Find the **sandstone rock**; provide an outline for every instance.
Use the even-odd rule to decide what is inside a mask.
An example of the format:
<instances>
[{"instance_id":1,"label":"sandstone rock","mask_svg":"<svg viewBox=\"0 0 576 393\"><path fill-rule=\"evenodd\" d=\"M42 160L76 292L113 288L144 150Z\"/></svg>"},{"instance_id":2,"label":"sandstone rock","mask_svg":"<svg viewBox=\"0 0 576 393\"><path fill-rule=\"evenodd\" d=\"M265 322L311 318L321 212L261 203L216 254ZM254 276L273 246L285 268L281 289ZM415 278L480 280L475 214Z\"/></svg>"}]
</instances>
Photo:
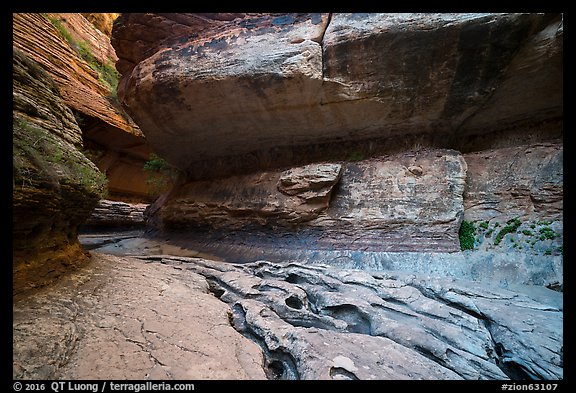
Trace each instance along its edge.
<instances>
[{"instance_id":1,"label":"sandstone rock","mask_svg":"<svg viewBox=\"0 0 576 393\"><path fill-rule=\"evenodd\" d=\"M273 377L283 379L529 379L563 379L562 294L546 289L536 294L527 286L523 290L526 294L478 283L395 272L347 270L326 266L308 266L297 263L272 263L264 261L240 265L226 265L200 259L164 257L162 263L190 270L207 278L214 293L233 307L235 327L257 341L264 350L267 368Z\"/></svg>"},{"instance_id":2,"label":"sandstone rock","mask_svg":"<svg viewBox=\"0 0 576 393\"><path fill-rule=\"evenodd\" d=\"M13 208L12 213L13 287L14 295L18 295L26 288L44 285L72 267L81 264L85 257L77 239L77 228L88 217L105 190L107 180L94 164L83 155L81 132L70 109L66 106L51 78L39 65L15 48L13 54L13 183L12 190Z\"/></svg>"},{"instance_id":3,"label":"sandstone rock","mask_svg":"<svg viewBox=\"0 0 576 393\"><path fill-rule=\"evenodd\" d=\"M229 230L251 232L256 240L258 236L289 237L297 248L308 247L312 249L342 249L372 251L459 251L458 231L463 211L462 197L466 172L466 164L461 155L452 150L443 149L431 150L393 155L351 163L343 163L340 176L340 165L306 166L285 171L264 171L253 174L209 181L191 182L179 188L166 199L158 214L165 228L215 228L220 236L234 235ZM422 174L418 177L409 171L411 167L421 167ZM331 191L339 177L337 189ZM315 189L327 184L327 188Z\"/></svg>"},{"instance_id":4,"label":"sandstone rock","mask_svg":"<svg viewBox=\"0 0 576 393\"><path fill-rule=\"evenodd\" d=\"M233 14L229 13L164 13L160 14L142 13L121 13L114 27L114 33L112 37L112 45L124 54L117 64L117 68L121 74L128 74L137 63L159 50L164 40L180 37L196 37L204 30L217 28L225 23L224 22L243 17L242 13Z\"/></svg>"},{"instance_id":5,"label":"sandstone rock","mask_svg":"<svg viewBox=\"0 0 576 393\"><path fill-rule=\"evenodd\" d=\"M13 379L114 380L170 380L265 379L262 354L258 346L235 331L229 321L229 307L211 295L204 278L189 271L160 264L144 264L138 260L93 254L91 263L52 286L13 304Z\"/></svg>"},{"instance_id":6,"label":"sandstone rock","mask_svg":"<svg viewBox=\"0 0 576 393\"><path fill-rule=\"evenodd\" d=\"M100 31L107 36L111 38L112 29L114 21L120 14L116 13L82 13L81 15L83 16L91 23Z\"/></svg>"},{"instance_id":7,"label":"sandstone rock","mask_svg":"<svg viewBox=\"0 0 576 393\"><path fill-rule=\"evenodd\" d=\"M279 180L278 190L283 193L291 196L296 195L306 200L319 198L328 199L335 184L339 181L341 173L341 165L337 164L313 164L302 167L290 169L282 173Z\"/></svg>"},{"instance_id":8,"label":"sandstone rock","mask_svg":"<svg viewBox=\"0 0 576 393\"><path fill-rule=\"evenodd\" d=\"M145 225L144 212L148 205L139 203L130 203L108 200L100 200L94 210L92 214L85 223L83 227L95 227L99 226L114 227L126 227L143 226Z\"/></svg>"},{"instance_id":9,"label":"sandstone rock","mask_svg":"<svg viewBox=\"0 0 576 393\"><path fill-rule=\"evenodd\" d=\"M272 227L280 226L293 227L300 223L309 221L319 216L320 213L328 208L330 195L340 176L341 165L336 164L316 164L281 172L266 172L211 181L194 182L186 184L170 193L168 200L158 213L164 227L178 228L210 226L216 228L242 228L257 225Z\"/></svg>"},{"instance_id":10,"label":"sandstone rock","mask_svg":"<svg viewBox=\"0 0 576 393\"><path fill-rule=\"evenodd\" d=\"M92 157L99 168L109 176L111 195L145 199L149 198L148 190L142 168L151 152L139 128L123 109L115 96L115 72L114 65L117 57L108 37L96 28L83 16L77 13L50 13L46 14L26 13L13 13L13 46L37 62L53 79L66 105L75 112L75 120L79 123L86 146L92 153L99 152L100 157Z\"/></svg>"},{"instance_id":11,"label":"sandstone rock","mask_svg":"<svg viewBox=\"0 0 576 393\"><path fill-rule=\"evenodd\" d=\"M464 198L465 218L469 220L492 220L504 222L510 218L519 217L524 221L551 220L562 220L563 204L563 143L542 143L468 153L464 155L468 168Z\"/></svg>"},{"instance_id":12,"label":"sandstone rock","mask_svg":"<svg viewBox=\"0 0 576 393\"><path fill-rule=\"evenodd\" d=\"M24 13L14 13L13 18L13 45L31 58L38 62L53 78L66 104L85 115L97 118L123 131L138 137L142 135L137 125L118 108L113 105L106 97L111 94L109 88L100 81L98 72L93 69L79 55L60 34L54 25L48 18L40 14ZM89 51L106 62L115 60L115 54L109 46L109 41L84 18L79 14L49 14L56 20L65 19L72 33L88 45Z\"/></svg>"},{"instance_id":13,"label":"sandstone rock","mask_svg":"<svg viewBox=\"0 0 576 393\"><path fill-rule=\"evenodd\" d=\"M393 139L410 135L430 135L446 138L483 134L522 124L562 117L562 16L555 14L310 14L246 15L230 21L206 22L204 26L213 26L191 35L191 24L154 14L121 16L112 35L122 42L113 41L121 62L127 61L119 95L127 111L135 118L155 150L175 166L193 173L196 165L211 169L205 162L220 163L223 157L237 157L237 166L251 167L251 160L262 151L287 150L297 151L303 146L376 138ZM173 26L176 32L171 39L166 32Z\"/></svg>"},{"instance_id":14,"label":"sandstone rock","mask_svg":"<svg viewBox=\"0 0 576 393\"><path fill-rule=\"evenodd\" d=\"M166 255L192 257L200 257L213 260L244 263L262 260L285 263L306 261L310 265L322 264L344 269L396 271L434 277L446 277L487 283L507 289L517 285L527 285L553 288L562 292L563 282L563 256L559 254L546 255L542 250L535 249L531 252L514 248L510 250L492 248L488 250L482 248L472 251L446 253L442 252L396 252L307 248L306 242L285 234L281 236L271 235L264 239L251 233L244 236L229 234L203 232L193 233L170 233L163 236L129 232L96 232L80 235L80 242L85 248L108 254L123 256L144 255L157 256Z\"/></svg>"}]
</instances>

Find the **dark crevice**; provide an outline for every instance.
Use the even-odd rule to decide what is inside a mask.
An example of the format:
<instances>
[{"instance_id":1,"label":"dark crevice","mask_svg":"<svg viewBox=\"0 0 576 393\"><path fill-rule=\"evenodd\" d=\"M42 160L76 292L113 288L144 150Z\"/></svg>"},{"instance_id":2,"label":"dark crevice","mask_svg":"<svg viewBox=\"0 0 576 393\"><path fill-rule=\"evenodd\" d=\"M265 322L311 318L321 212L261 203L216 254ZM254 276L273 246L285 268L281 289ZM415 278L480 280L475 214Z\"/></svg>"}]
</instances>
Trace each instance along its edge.
<instances>
[{"instance_id":1,"label":"dark crevice","mask_svg":"<svg viewBox=\"0 0 576 393\"><path fill-rule=\"evenodd\" d=\"M484 325L490 336L490 338L493 344L496 364L502 371L505 374L512 380L526 380L537 379L537 376L531 377L521 365L511 360L508 355L508 352L503 344L495 339L492 333L492 323L488 318L483 320Z\"/></svg>"},{"instance_id":2,"label":"dark crevice","mask_svg":"<svg viewBox=\"0 0 576 393\"><path fill-rule=\"evenodd\" d=\"M301 309L303 308L303 304L301 300L295 296L293 295L292 295L285 299L285 301L286 305L291 308L300 310Z\"/></svg>"},{"instance_id":3,"label":"dark crevice","mask_svg":"<svg viewBox=\"0 0 576 393\"><path fill-rule=\"evenodd\" d=\"M331 367L330 370L330 376L332 379L343 380L359 380L359 379L356 375L349 371L343 368L339 367Z\"/></svg>"},{"instance_id":4,"label":"dark crevice","mask_svg":"<svg viewBox=\"0 0 576 393\"><path fill-rule=\"evenodd\" d=\"M237 303L231 304L233 299L221 299L225 293L232 294L234 298L238 298L238 295L220 280L214 277L208 277L204 276L209 285L209 291L221 300L231 305L232 313L230 317L232 327L241 334L255 343L261 348L264 356L264 370L268 379L292 380L299 379L299 375L296 366L296 362L290 354L281 350L270 350L267 346L264 338L251 328L246 319L246 313L241 304Z\"/></svg>"},{"instance_id":5,"label":"dark crevice","mask_svg":"<svg viewBox=\"0 0 576 393\"><path fill-rule=\"evenodd\" d=\"M459 303L454 302L443 298L441 294L430 294L431 290L417 285L412 284L413 287L417 289L421 294L427 298L441 303L445 305L458 310L475 318L480 320L484 320L488 317L471 309Z\"/></svg>"},{"instance_id":6,"label":"dark crevice","mask_svg":"<svg viewBox=\"0 0 576 393\"><path fill-rule=\"evenodd\" d=\"M344 304L338 305L324 307L322 313L331 317L345 321L348 325L347 330L352 333L357 333L369 335L372 335L372 329L370 320L357 306L350 304Z\"/></svg>"},{"instance_id":7,"label":"dark crevice","mask_svg":"<svg viewBox=\"0 0 576 393\"><path fill-rule=\"evenodd\" d=\"M326 25L319 40L320 47L321 51L321 57L322 77L323 82L324 80L325 74L324 76L325 69L324 64L325 66L324 55L324 38L330 24L332 17L332 13L329 13Z\"/></svg>"},{"instance_id":8,"label":"dark crevice","mask_svg":"<svg viewBox=\"0 0 576 393\"><path fill-rule=\"evenodd\" d=\"M265 361L264 370L268 379L273 380L296 380L300 379L295 360L290 353L280 349L270 350L266 344L265 339L250 327L246 320L246 313L244 309L240 304L237 303L232 306L233 322L233 327L244 336L257 344L261 349L263 353Z\"/></svg>"}]
</instances>

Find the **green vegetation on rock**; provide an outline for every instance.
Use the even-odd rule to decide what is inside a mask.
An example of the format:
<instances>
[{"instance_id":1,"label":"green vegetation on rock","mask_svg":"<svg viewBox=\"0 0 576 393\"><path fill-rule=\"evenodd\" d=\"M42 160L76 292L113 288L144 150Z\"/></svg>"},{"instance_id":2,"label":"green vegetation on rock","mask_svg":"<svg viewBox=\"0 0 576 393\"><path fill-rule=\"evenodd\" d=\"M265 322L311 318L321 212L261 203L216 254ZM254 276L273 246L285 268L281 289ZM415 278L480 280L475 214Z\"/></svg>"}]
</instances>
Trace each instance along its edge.
<instances>
[{"instance_id":1,"label":"green vegetation on rock","mask_svg":"<svg viewBox=\"0 0 576 393\"><path fill-rule=\"evenodd\" d=\"M494 245L498 245L507 233L515 233L518 228L521 224L521 221L517 218L513 218L515 219L508 220L506 226L500 230L496 236L494 243Z\"/></svg>"},{"instance_id":2,"label":"green vegetation on rock","mask_svg":"<svg viewBox=\"0 0 576 393\"><path fill-rule=\"evenodd\" d=\"M24 118L15 117L13 127L13 178L14 186L33 187L43 184L55 187L64 182L68 184L80 186L84 191L98 198L105 198L107 191L107 180L105 175L96 168L92 162L73 146L68 144L57 137L37 126L28 122Z\"/></svg>"},{"instance_id":3,"label":"green vegetation on rock","mask_svg":"<svg viewBox=\"0 0 576 393\"><path fill-rule=\"evenodd\" d=\"M475 239L475 227L473 223L469 221L464 220L461 224L459 231L459 235L460 245L462 251L466 250L470 250L474 249Z\"/></svg>"},{"instance_id":4,"label":"green vegetation on rock","mask_svg":"<svg viewBox=\"0 0 576 393\"><path fill-rule=\"evenodd\" d=\"M545 228L540 228L539 233L541 234L540 239L540 240L544 240L548 239L553 240L555 239L557 235L555 231L548 227L543 227Z\"/></svg>"},{"instance_id":5,"label":"green vegetation on rock","mask_svg":"<svg viewBox=\"0 0 576 393\"><path fill-rule=\"evenodd\" d=\"M149 185L149 193L153 195L158 195L163 192L166 191L170 184L174 182L178 176L179 172L177 169L172 166L163 158L154 153L151 153L148 160L144 163L143 169L147 175L146 183Z\"/></svg>"},{"instance_id":6,"label":"green vegetation on rock","mask_svg":"<svg viewBox=\"0 0 576 393\"><path fill-rule=\"evenodd\" d=\"M99 81L108 88L114 98L117 93L117 87L120 76L113 63L110 59L107 63L101 63L92 53L87 43L83 41L75 41L59 19L50 17L45 14L43 14L55 27L61 35L78 54L82 59L86 61L91 68L98 73Z\"/></svg>"}]
</instances>

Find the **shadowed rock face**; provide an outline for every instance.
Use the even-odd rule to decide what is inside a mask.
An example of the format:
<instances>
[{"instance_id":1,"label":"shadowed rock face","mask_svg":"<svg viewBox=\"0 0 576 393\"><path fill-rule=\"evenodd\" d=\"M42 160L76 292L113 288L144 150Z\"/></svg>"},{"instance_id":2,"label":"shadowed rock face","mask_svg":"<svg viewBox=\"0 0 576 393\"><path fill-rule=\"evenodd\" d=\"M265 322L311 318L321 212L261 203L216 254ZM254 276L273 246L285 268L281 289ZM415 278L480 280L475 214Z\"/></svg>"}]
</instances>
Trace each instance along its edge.
<instances>
[{"instance_id":1,"label":"shadowed rock face","mask_svg":"<svg viewBox=\"0 0 576 393\"><path fill-rule=\"evenodd\" d=\"M422 151L341 164L316 164L293 168L284 172L271 171L210 181L191 182L174 191L157 213L165 229L212 228L223 234L232 230L256 235L267 232L279 238L283 233L296 238L315 249L337 249L344 248L368 251L458 251L458 231L463 212L462 197L467 166L459 153L453 150L439 149Z\"/></svg>"},{"instance_id":2,"label":"shadowed rock face","mask_svg":"<svg viewBox=\"0 0 576 393\"><path fill-rule=\"evenodd\" d=\"M537 144L482 151L463 155L468 167L466 190L464 196L465 218L471 220L498 220L504 217L520 217L524 220L562 220L563 208L563 145L554 143Z\"/></svg>"},{"instance_id":3,"label":"shadowed rock face","mask_svg":"<svg viewBox=\"0 0 576 393\"><path fill-rule=\"evenodd\" d=\"M72 113L61 97L55 84L48 74L35 62L18 50L13 49L13 184L12 188L13 208L12 213L13 287L14 295L18 295L26 288L43 285L50 282L67 270L82 263L86 256L77 240L77 229L87 218L105 191L106 179L93 163L83 155L81 133Z\"/></svg>"},{"instance_id":4,"label":"shadowed rock face","mask_svg":"<svg viewBox=\"0 0 576 393\"><path fill-rule=\"evenodd\" d=\"M147 204L129 203L102 199L98 203L90 217L83 225L84 228L92 228L103 227L107 228L114 227L121 227L125 228L138 227L142 227L145 225L144 214Z\"/></svg>"},{"instance_id":5,"label":"shadowed rock face","mask_svg":"<svg viewBox=\"0 0 576 393\"><path fill-rule=\"evenodd\" d=\"M469 135L486 133L514 125L562 116L562 21L560 15L538 14L312 14L244 15L230 21L201 20L189 13L182 17L186 22L161 14L130 14L121 16L115 25L112 41L122 64L124 59L131 64L124 68L119 96L128 112L134 117L156 151L177 167L194 172L195 164L277 148L297 150L298 146L330 142L417 135ZM166 33L168 26L176 32L171 39ZM131 43L142 48L132 55Z\"/></svg>"}]
</instances>

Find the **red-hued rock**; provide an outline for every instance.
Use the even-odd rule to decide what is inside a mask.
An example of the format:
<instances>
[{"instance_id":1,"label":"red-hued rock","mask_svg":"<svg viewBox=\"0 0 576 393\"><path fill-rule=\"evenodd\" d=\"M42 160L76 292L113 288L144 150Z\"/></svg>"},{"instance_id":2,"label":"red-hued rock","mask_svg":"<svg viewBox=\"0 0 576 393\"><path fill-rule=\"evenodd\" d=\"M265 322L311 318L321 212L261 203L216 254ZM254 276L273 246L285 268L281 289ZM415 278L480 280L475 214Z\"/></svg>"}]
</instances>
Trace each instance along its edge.
<instances>
[{"instance_id":1,"label":"red-hued rock","mask_svg":"<svg viewBox=\"0 0 576 393\"><path fill-rule=\"evenodd\" d=\"M466 174L466 164L459 152L444 149L405 153L340 165L311 165L284 171L267 171L215 180L191 182L176 189L167 199L157 214L165 229L202 228L214 228L224 233L228 230L250 233L287 234L320 248L378 251L459 251L458 232L463 212L462 198Z\"/></svg>"},{"instance_id":2,"label":"red-hued rock","mask_svg":"<svg viewBox=\"0 0 576 393\"><path fill-rule=\"evenodd\" d=\"M554 221L563 219L563 145L559 143L541 143L537 144L480 151L464 155L468 168L464 198L465 219L473 221L482 220L487 221L492 220L501 222L518 216L523 221L532 221L545 220Z\"/></svg>"},{"instance_id":3,"label":"red-hued rock","mask_svg":"<svg viewBox=\"0 0 576 393\"><path fill-rule=\"evenodd\" d=\"M299 149L304 146L377 138L397 139L411 135L430 135L446 138L482 134L521 124L562 117L562 16L554 14L247 14L229 21L204 19L188 14L176 17L157 14L123 14L115 25L112 42L117 50L123 74L119 95L126 109L138 123L154 150L178 168L192 172L207 162L218 162L224 157L238 157L239 165L249 165L252 155L275 149Z\"/></svg>"},{"instance_id":4,"label":"red-hued rock","mask_svg":"<svg viewBox=\"0 0 576 393\"><path fill-rule=\"evenodd\" d=\"M117 57L108 37L79 13L14 13L13 18L13 45L39 64L53 79L66 105L75 111L75 117L82 130L79 137L89 142L86 147L94 152L99 151L98 157L103 160L93 159L98 167L107 174L110 180L110 195L118 197L144 199L150 198L149 189L142 168L150 153L150 149L139 128L120 105L115 95L113 77L114 67ZM105 18L107 14L102 14L99 19ZM107 77L112 79L104 82Z\"/></svg>"},{"instance_id":5,"label":"red-hued rock","mask_svg":"<svg viewBox=\"0 0 576 393\"><path fill-rule=\"evenodd\" d=\"M20 295L27 289L48 284L62 274L85 261L86 257L77 239L77 229L88 217L104 193L106 186L106 178L91 161L83 155L81 131L74 119L73 113L66 105L49 75L35 62L16 49L13 49L13 160L12 215L13 295Z\"/></svg>"},{"instance_id":6,"label":"red-hued rock","mask_svg":"<svg viewBox=\"0 0 576 393\"><path fill-rule=\"evenodd\" d=\"M73 38L81 39L93 55L101 60L115 62L115 53L107 40L106 36L93 27L86 19L79 14L50 14L46 16L34 13L14 13L13 18L13 45L41 65L55 81L67 105L85 115L97 118L125 132L141 137L142 135L138 127L131 119L126 117L121 108L117 108L106 98L112 94L107 86L100 81L98 72L91 68L69 44L47 17L58 20Z\"/></svg>"}]
</instances>

